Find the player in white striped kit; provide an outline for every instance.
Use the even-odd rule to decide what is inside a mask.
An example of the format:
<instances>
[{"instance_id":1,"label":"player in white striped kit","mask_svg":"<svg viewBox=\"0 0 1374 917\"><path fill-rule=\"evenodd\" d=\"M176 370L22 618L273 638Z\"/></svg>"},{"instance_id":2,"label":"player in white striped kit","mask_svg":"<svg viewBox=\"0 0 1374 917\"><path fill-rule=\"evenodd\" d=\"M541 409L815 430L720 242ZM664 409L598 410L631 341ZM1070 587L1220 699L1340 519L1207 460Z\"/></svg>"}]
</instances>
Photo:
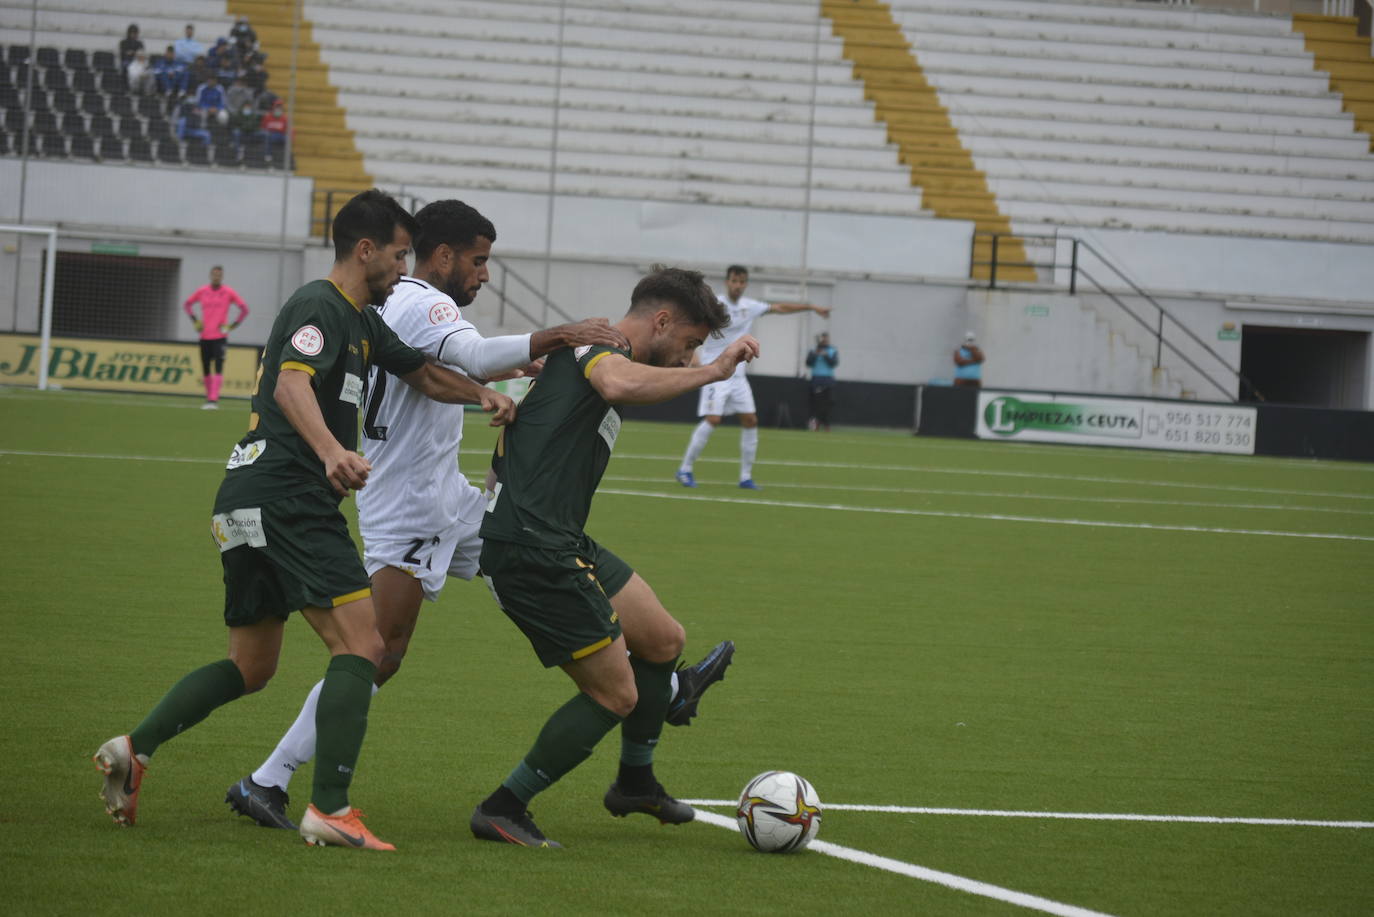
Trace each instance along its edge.
<instances>
[{"instance_id":1,"label":"player in white striped kit","mask_svg":"<svg viewBox=\"0 0 1374 917\"><path fill-rule=\"evenodd\" d=\"M379 631L387 646L374 683L378 688L399 670L424 600L436 600L449 576L470 580L477 573L481 542L478 534L487 500L482 490L468 482L457 465L464 416L462 406L433 411L431 399L413 397L411 388L382 372L370 374L363 409L363 451L372 468L366 486L357 492L359 526L364 542L364 564L371 581ZM486 265L497 233L489 220L463 202L450 200L431 203L417 212L416 264L412 276L403 277L378 312L401 339L430 358L482 381L539 370L534 361L562 347L587 345L626 346L623 337L601 318L525 334L485 338L458 311L471 303L489 277ZM294 828L287 815L287 786L296 769L314 756L314 718L320 686L316 684L291 728L261 767L229 788L226 799L233 809L267 827ZM684 674L679 713L684 723L694 714L701 690L720 678L734 648L724 644Z\"/></svg>"},{"instance_id":2,"label":"player in white striped kit","mask_svg":"<svg viewBox=\"0 0 1374 917\"><path fill-rule=\"evenodd\" d=\"M689 489L697 486L693 472L694 463L704 449L710 437L725 415L738 414L741 428L739 488L753 490L762 489L752 480L752 468L757 453L758 421L753 394L747 378L746 363L742 361L731 378L704 386L700 389L698 415L702 419L693 432L675 480ZM723 329L719 338L710 338L697 349L695 361L703 365L713 361L734 341L751 331L754 321L766 314L787 314L810 310L828 319L831 309L806 303L778 302L772 304L742 296L748 282L748 270L740 265L730 265L726 272L726 295L718 297L729 313L730 323Z\"/></svg>"}]
</instances>

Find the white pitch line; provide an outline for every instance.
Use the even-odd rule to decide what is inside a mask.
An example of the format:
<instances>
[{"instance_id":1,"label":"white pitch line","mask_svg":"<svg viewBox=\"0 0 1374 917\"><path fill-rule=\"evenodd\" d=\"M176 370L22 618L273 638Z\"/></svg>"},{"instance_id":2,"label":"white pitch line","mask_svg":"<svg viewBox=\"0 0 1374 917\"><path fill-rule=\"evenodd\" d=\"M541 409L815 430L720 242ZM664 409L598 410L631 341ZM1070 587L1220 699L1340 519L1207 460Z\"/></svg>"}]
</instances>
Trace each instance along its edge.
<instances>
[{"instance_id":1,"label":"white pitch line","mask_svg":"<svg viewBox=\"0 0 1374 917\"><path fill-rule=\"evenodd\" d=\"M1174 823L1229 824L1264 826L1313 827L1357 829L1374 829L1374 821L1345 821L1277 818L1260 818L1114 813L1089 813L995 810L850 804L825 804L825 811L848 811L896 814L949 815L961 816L1110 821ZM733 800L682 800L692 806L734 807L738 803Z\"/></svg>"},{"instance_id":2,"label":"white pitch line","mask_svg":"<svg viewBox=\"0 0 1374 917\"><path fill-rule=\"evenodd\" d=\"M1354 509L1298 505L1234 503L1206 501L1159 500L1112 497L1093 497L985 491L973 491L927 488L884 487L848 484L837 485L785 482L769 482L769 489L823 490L862 493L901 494L967 497L997 499L1016 499L1097 504L1258 510L1291 512L1298 511L1353 515L1374 515L1374 509ZM659 477L639 477L607 475L602 480L630 483L643 483L677 487L678 483Z\"/></svg>"},{"instance_id":3,"label":"white pitch line","mask_svg":"<svg viewBox=\"0 0 1374 917\"><path fill-rule=\"evenodd\" d=\"M661 493L609 488L601 488L599 493L606 494L672 500L781 507L895 515L1104 528L1301 538L1306 539L1374 542L1374 536L1350 534L1231 528L1076 519L881 507L868 507L840 504L709 496L698 494ZM220 464L223 459L17 450L0 450L0 455L185 463Z\"/></svg>"},{"instance_id":4,"label":"white pitch line","mask_svg":"<svg viewBox=\"0 0 1374 917\"><path fill-rule=\"evenodd\" d=\"M783 460L757 460L755 466L766 466L863 471L889 471L928 474L942 474L1046 480L1137 486L1170 487L1214 491L1369 500L1374 500L1374 490L1364 493L1294 490L1202 483L1018 471L982 470L954 467ZM616 460L672 461L674 469L681 460L681 455L637 454L625 453L615 455ZM700 457L697 462L737 464L738 458ZM462 455L490 455L490 450L463 450Z\"/></svg>"},{"instance_id":5,"label":"white pitch line","mask_svg":"<svg viewBox=\"0 0 1374 917\"><path fill-rule=\"evenodd\" d=\"M852 506L843 504L831 504L729 497L717 497L694 494L669 494L607 488L601 488L597 493L649 498L806 509L928 517L1102 528L1167 531L1209 534L1247 535L1345 541L1374 542L1374 536L1333 533L1316 533L1275 530L1246 529L1040 517L1001 514Z\"/></svg>"},{"instance_id":6,"label":"white pitch line","mask_svg":"<svg viewBox=\"0 0 1374 917\"><path fill-rule=\"evenodd\" d=\"M988 898L1063 917L1108 917L1102 912L1095 911L948 873L823 841L812 841L807 849L815 852L944 886L954 890ZM708 812L698 811L695 819L723 828L739 831L735 819Z\"/></svg>"}]
</instances>

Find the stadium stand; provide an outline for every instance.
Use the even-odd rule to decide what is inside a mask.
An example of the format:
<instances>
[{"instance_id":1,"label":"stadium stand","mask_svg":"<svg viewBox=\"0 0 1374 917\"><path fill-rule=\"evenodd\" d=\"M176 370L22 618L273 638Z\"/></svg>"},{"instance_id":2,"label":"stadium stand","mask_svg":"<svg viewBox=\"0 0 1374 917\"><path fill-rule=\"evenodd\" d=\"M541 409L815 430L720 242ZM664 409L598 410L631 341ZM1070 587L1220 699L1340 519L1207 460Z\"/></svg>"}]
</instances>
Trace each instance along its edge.
<instances>
[{"instance_id":1,"label":"stadium stand","mask_svg":"<svg viewBox=\"0 0 1374 917\"><path fill-rule=\"evenodd\" d=\"M1360 242L1374 241L1374 165L1368 134L1359 132L1287 17L1047 0L982 0L975 4L938 0L894 0L891 10L989 187L1020 232L1061 225Z\"/></svg>"},{"instance_id":2,"label":"stadium stand","mask_svg":"<svg viewBox=\"0 0 1374 917\"><path fill-rule=\"evenodd\" d=\"M15 138L0 155L18 155L20 135L30 133L29 155L47 158L73 158L95 161L125 161L125 142L129 144L128 161L205 168L242 168L247 149L262 142L253 138L243 144L246 152L212 156L206 146L184 143L173 134L167 119L177 100L162 95L131 96L113 50L131 18L143 22L143 34L150 49L179 36L188 20L210 39L227 33L233 21L222 2L153 0L115 5L54 0L41 4L37 20L39 39L30 75L29 27L33 13L31 5L7 0L0 2L0 45L6 49L0 64L0 108L4 108L5 132ZM249 164L256 168L283 168L282 158L261 154ZM117 134L111 125L118 120Z\"/></svg>"}]
</instances>

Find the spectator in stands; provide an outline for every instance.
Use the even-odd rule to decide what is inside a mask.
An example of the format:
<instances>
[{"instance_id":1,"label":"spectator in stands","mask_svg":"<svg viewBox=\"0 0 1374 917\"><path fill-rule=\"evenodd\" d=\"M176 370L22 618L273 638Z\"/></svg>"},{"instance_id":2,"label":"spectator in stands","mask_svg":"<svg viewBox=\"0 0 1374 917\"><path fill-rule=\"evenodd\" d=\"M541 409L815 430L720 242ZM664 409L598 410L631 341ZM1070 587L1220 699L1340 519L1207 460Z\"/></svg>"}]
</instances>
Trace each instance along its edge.
<instances>
[{"instance_id":1,"label":"spectator in stands","mask_svg":"<svg viewBox=\"0 0 1374 917\"><path fill-rule=\"evenodd\" d=\"M190 139L199 139L207 144L211 143L211 136L205 126L205 122L201 114L197 110L193 101L184 101L179 110L180 114L175 123L177 137L184 141Z\"/></svg>"},{"instance_id":2,"label":"spectator in stands","mask_svg":"<svg viewBox=\"0 0 1374 917\"><path fill-rule=\"evenodd\" d=\"M140 38L140 30L138 24L130 24L126 31L126 36L119 44L118 48L120 67L126 70L130 63L138 52L144 50L144 44Z\"/></svg>"},{"instance_id":3,"label":"spectator in stands","mask_svg":"<svg viewBox=\"0 0 1374 917\"><path fill-rule=\"evenodd\" d=\"M154 72L145 51L140 50L135 53L134 59L130 62L126 71L126 77L130 91L136 95L152 94L156 89Z\"/></svg>"},{"instance_id":4,"label":"spectator in stands","mask_svg":"<svg viewBox=\"0 0 1374 917\"><path fill-rule=\"evenodd\" d=\"M161 93L173 96L179 95L185 92L188 84L188 67L177 59L172 45L168 45L164 55L154 60L152 66L157 89Z\"/></svg>"},{"instance_id":5,"label":"spectator in stands","mask_svg":"<svg viewBox=\"0 0 1374 917\"><path fill-rule=\"evenodd\" d=\"M239 15L230 32L230 37L234 42L241 58L247 58L251 53L256 51L258 46L258 39L255 32L249 23L248 17Z\"/></svg>"},{"instance_id":6,"label":"spectator in stands","mask_svg":"<svg viewBox=\"0 0 1374 917\"><path fill-rule=\"evenodd\" d=\"M253 52L244 58L242 69L246 84L255 91L260 92L266 88L267 74L265 63L265 56L260 52Z\"/></svg>"},{"instance_id":7,"label":"spectator in stands","mask_svg":"<svg viewBox=\"0 0 1374 917\"><path fill-rule=\"evenodd\" d=\"M183 38L177 40L174 45L176 59L189 66L193 64L197 59L205 54L205 46L194 38L194 24L186 24L185 29L185 34Z\"/></svg>"},{"instance_id":8,"label":"spectator in stands","mask_svg":"<svg viewBox=\"0 0 1374 917\"><path fill-rule=\"evenodd\" d=\"M249 141L261 135L261 115L250 100L237 108L231 109L229 125L236 147L240 149Z\"/></svg>"},{"instance_id":9,"label":"spectator in stands","mask_svg":"<svg viewBox=\"0 0 1374 917\"><path fill-rule=\"evenodd\" d=\"M189 67L187 78L188 91L195 92L208 81L208 77L211 71L206 62L206 58L202 55L196 58Z\"/></svg>"},{"instance_id":10,"label":"spectator in stands","mask_svg":"<svg viewBox=\"0 0 1374 917\"><path fill-rule=\"evenodd\" d=\"M198 112L206 119L207 123L217 121L222 124L227 123L228 119L228 103L225 91L219 84L217 74L211 70L206 76L206 82L197 89L195 99L195 106Z\"/></svg>"},{"instance_id":11,"label":"spectator in stands","mask_svg":"<svg viewBox=\"0 0 1374 917\"><path fill-rule=\"evenodd\" d=\"M805 357L806 366L811 369L810 396L810 417L807 429L830 431L830 413L833 403L833 390L835 382L835 368L838 363L838 350L831 346L828 333L821 333L816 339L816 345Z\"/></svg>"},{"instance_id":12,"label":"spectator in stands","mask_svg":"<svg viewBox=\"0 0 1374 917\"><path fill-rule=\"evenodd\" d=\"M278 99L274 103L272 109L263 115L260 123L260 127L266 143L266 152L271 153L274 149L284 147L289 127L288 121L282 100Z\"/></svg>"},{"instance_id":13,"label":"spectator in stands","mask_svg":"<svg viewBox=\"0 0 1374 917\"><path fill-rule=\"evenodd\" d=\"M256 101L256 93L245 84L242 74L233 78L232 83L226 91L227 106L232 117L237 114L246 106L252 111ZM255 115L254 120L255 129L257 119Z\"/></svg>"},{"instance_id":14,"label":"spectator in stands","mask_svg":"<svg viewBox=\"0 0 1374 917\"><path fill-rule=\"evenodd\" d=\"M217 73L223 85L229 85L239 72L239 61L236 47L230 43L227 38L221 37L207 55L207 64L210 69Z\"/></svg>"},{"instance_id":15,"label":"spectator in stands","mask_svg":"<svg viewBox=\"0 0 1374 917\"><path fill-rule=\"evenodd\" d=\"M981 388L981 369L986 356L976 344L976 337L974 331L968 331L961 346L954 351L953 360L956 366L954 382L955 386Z\"/></svg>"}]
</instances>

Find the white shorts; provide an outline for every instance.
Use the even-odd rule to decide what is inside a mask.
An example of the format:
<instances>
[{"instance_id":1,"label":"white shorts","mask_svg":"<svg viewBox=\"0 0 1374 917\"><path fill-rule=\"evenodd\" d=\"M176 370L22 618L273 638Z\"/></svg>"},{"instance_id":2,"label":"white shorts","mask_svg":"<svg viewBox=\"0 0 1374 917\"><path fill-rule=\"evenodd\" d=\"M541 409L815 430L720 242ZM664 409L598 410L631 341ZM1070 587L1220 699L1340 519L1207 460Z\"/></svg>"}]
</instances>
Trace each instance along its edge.
<instances>
[{"instance_id":1,"label":"white shorts","mask_svg":"<svg viewBox=\"0 0 1374 917\"><path fill-rule=\"evenodd\" d=\"M364 566L369 577L383 567L394 567L420 580L426 600L437 600L447 578L451 576L470 581L478 572L482 541L479 535L480 523L467 523L459 521L439 534L402 540L379 540L365 543Z\"/></svg>"},{"instance_id":2,"label":"white shorts","mask_svg":"<svg viewBox=\"0 0 1374 917\"><path fill-rule=\"evenodd\" d=\"M755 401L746 375L740 374L723 381L706 385L700 388L698 416L723 416L733 414L751 414L756 413Z\"/></svg>"}]
</instances>

